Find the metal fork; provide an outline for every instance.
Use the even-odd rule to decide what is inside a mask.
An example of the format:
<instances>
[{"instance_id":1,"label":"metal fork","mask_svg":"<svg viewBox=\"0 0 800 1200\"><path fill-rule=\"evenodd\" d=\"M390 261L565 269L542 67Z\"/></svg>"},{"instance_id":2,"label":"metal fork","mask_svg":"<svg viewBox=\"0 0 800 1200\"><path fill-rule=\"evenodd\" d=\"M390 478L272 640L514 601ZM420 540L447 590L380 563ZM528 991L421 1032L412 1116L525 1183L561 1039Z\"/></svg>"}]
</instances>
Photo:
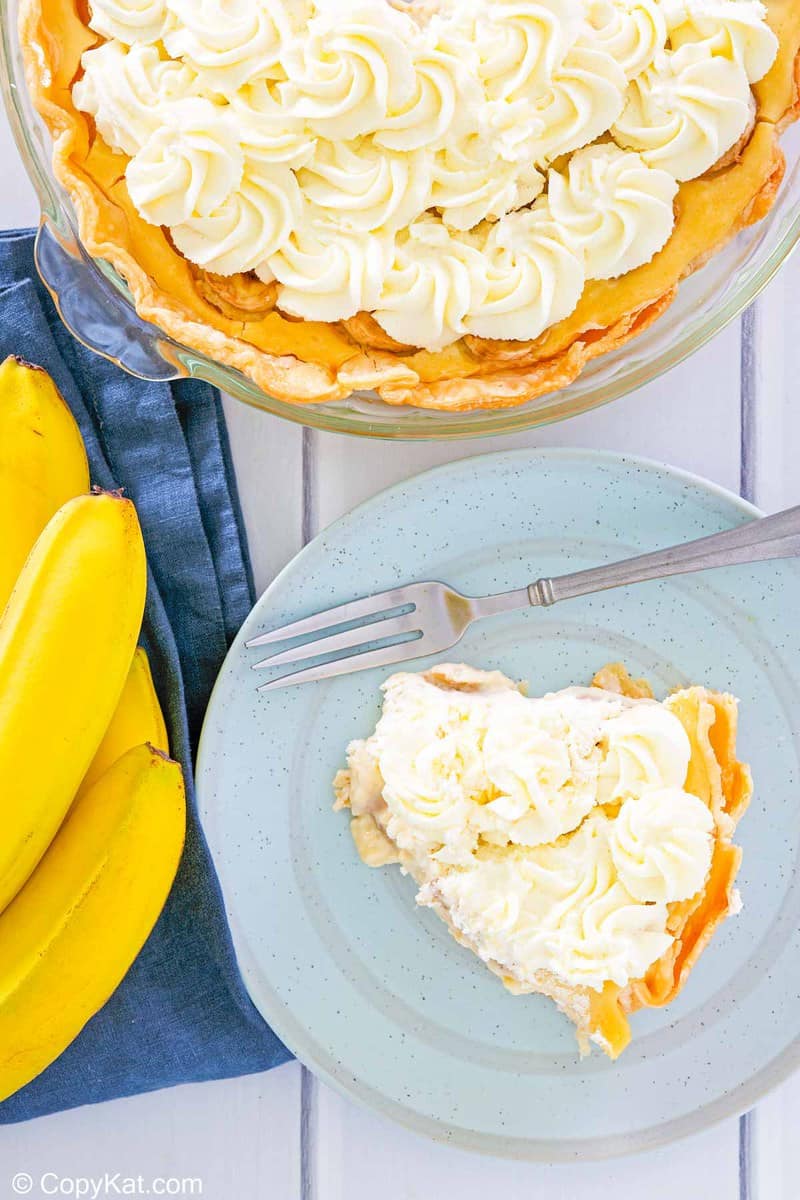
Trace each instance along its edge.
<instances>
[{"instance_id":1,"label":"metal fork","mask_svg":"<svg viewBox=\"0 0 800 1200\"><path fill-rule=\"evenodd\" d=\"M272 678L257 690L265 691L373 668L380 668L442 652L454 646L474 620L531 606L546 607L563 600L621 586L707 569L800 555L800 505L769 517L756 519L736 528L650 553L553 578L541 578L524 588L484 597L467 597L439 581L415 583L375 594L290 623L249 640L246 645L253 648L312 635L318 636L254 663L254 670L290 665L325 656L324 662Z\"/></svg>"}]
</instances>

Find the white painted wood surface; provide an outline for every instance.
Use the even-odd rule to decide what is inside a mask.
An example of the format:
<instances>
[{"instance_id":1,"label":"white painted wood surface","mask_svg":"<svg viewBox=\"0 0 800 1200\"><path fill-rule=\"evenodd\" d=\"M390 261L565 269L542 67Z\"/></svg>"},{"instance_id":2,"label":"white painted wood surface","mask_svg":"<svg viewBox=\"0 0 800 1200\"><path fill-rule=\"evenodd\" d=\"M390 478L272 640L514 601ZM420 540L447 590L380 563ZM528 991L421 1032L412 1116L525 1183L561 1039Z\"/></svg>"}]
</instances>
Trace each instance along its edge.
<instances>
[{"instance_id":1,"label":"white painted wood surface","mask_svg":"<svg viewBox=\"0 0 800 1200\"><path fill-rule=\"evenodd\" d=\"M79 1194L76 1180L112 1175L142 1177L144 1187L157 1178L202 1179L205 1200L372 1200L420 1200L447 1194L466 1200L501 1193L506 1200L582 1200L645 1195L651 1200L792 1200L799 1195L800 1144L794 1131L800 1114L800 1076L766 1099L747 1122L728 1121L694 1139L657 1152L600 1166L529 1166L479 1158L432 1144L353 1106L293 1064L259 1077L189 1086L60 1114L20 1126L0 1128L0 1200L15 1196L11 1179L20 1171L32 1176L31 1196ZM437 463L509 445L577 445L625 449L686 467L750 497L769 510L800 502L800 403L794 393L800 390L800 262L788 265L743 324L731 327L695 357L640 392L570 422L518 437L446 444L385 444L306 432L229 401L226 410L258 586L262 589L309 535L385 485ZM4 121L0 121L0 152L4 166L0 221L6 229L34 223L37 211Z\"/></svg>"}]
</instances>

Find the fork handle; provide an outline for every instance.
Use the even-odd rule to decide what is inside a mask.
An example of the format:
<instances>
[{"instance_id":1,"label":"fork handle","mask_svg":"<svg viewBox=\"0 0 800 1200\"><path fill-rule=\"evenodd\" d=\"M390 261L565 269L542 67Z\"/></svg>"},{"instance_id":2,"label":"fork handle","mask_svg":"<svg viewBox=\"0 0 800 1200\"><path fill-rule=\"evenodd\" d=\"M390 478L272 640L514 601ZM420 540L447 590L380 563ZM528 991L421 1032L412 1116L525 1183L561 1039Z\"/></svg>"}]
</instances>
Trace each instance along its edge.
<instances>
[{"instance_id":1,"label":"fork handle","mask_svg":"<svg viewBox=\"0 0 800 1200\"><path fill-rule=\"evenodd\" d=\"M800 505L771 516L755 519L733 529L710 535L693 541L613 563L552 578L539 579L527 588L531 605L548 606L559 601L625 585L713 568L796 556L800 556Z\"/></svg>"}]
</instances>

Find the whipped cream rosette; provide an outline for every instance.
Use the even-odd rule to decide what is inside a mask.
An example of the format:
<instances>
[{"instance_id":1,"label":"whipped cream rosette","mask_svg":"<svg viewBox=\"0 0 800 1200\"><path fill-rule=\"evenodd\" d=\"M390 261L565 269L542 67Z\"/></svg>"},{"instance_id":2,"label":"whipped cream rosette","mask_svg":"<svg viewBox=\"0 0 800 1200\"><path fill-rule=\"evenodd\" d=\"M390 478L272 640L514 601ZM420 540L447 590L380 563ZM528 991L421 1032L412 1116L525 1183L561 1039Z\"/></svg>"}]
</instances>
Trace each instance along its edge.
<instances>
[{"instance_id":1,"label":"whipped cream rosette","mask_svg":"<svg viewBox=\"0 0 800 1200\"><path fill-rule=\"evenodd\" d=\"M652 66L630 85L625 109L611 131L619 145L637 150L647 164L665 170L678 180L693 179L711 168L746 132L754 110L750 87L744 67L737 61L716 54L710 41L686 43L678 49L660 54Z\"/></svg>"},{"instance_id":2,"label":"whipped cream rosette","mask_svg":"<svg viewBox=\"0 0 800 1200\"><path fill-rule=\"evenodd\" d=\"M710 866L712 849L713 818L706 805L694 796L676 788L652 788L642 796L625 800L611 829L609 841L612 858L620 878L629 893L642 902L671 902L689 898L701 890Z\"/></svg>"},{"instance_id":3,"label":"whipped cream rosette","mask_svg":"<svg viewBox=\"0 0 800 1200\"><path fill-rule=\"evenodd\" d=\"M251 79L282 75L281 61L294 35L303 25L308 9L302 0L166 0L168 15L162 36L165 47L171 57L183 60L205 75L208 85L227 97Z\"/></svg>"},{"instance_id":4,"label":"whipped cream rosette","mask_svg":"<svg viewBox=\"0 0 800 1200\"><path fill-rule=\"evenodd\" d=\"M531 152L536 163L549 163L590 143L607 131L622 111L625 101L626 78L623 69L605 50L587 45L579 45L574 47L537 101L536 112L538 120L531 142Z\"/></svg>"},{"instance_id":5,"label":"whipped cream rosette","mask_svg":"<svg viewBox=\"0 0 800 1200\"><path fill-rule=\"evenodd\" d=\"M650 261L672 235L677 184L708 172L737 145L753 123L752 85L770 69L778 44L758 0L443 0L436 5L402 7L383 0L94 0L90 26L108 41L85 52L71 95L112 149L130 157L123 169L131 201L145 221L166 227L185 259L221 276L251 271L277 283L277 308L293 316L336 322L369 311L390 336L405 344L439 350L469 333L485 339L530 341L573 312L587 279L614 279Z\"/></svg>"},{"instance_id":6,"label":"whipped cream rosette","mask_svg":"<svg viewBox=\"0 0 800 1200\"><path fill-rule=\"evenodd\" d=\"M602 802L613 802L639 795L648 788L681 788L686 778L690 755L689 741L684 730L673 714L663 708L647 704L629 708L610 722L605 732L605 757L599 780L599 792Z\"/></svg>"},{"instance_id":7,"label":"whipped cream rosette","mask_svg":"<svg viewBox=\"0 0 800 1200\"><path fill-rule=\"evenodd\" d=\"M566 237L584 258L586 277L592 279L615 278L650 260L666 244L674 225L673 203L678 189L676 180L666 171L648 167L639 154L622 150L612 144L607 143L586 148L573 155L564 172L550 171L548 193L551 213Z\"/></svg>"},{"instance_id":8,"label":"whipped cream rosette","mask_svg":"<svg viewBox=\"0 0 800 1200\"><path fill-rule=\"evenodd\" d=\"M601 49L617 62L628 80L634 79L652 64L657 53L664 49L667 37L667 26L660 0L588 0L585 14L590 29L586 36L588 43Z\"/></svg>"},{"instance_id":9,"label":"whipped cream rosette","mask_svg":"<svg viewBox=\"0 0 800 1200\"><path fill-rule=\"evenodd\" d=\"M166 0L93 0L91 6L90 27L99 34L109 39L117 39L126 45L156 42L162 37L167 18Z\"/></svg>"},{"instance_id":10,"label":"whipped cream rosette","mask_svg":"<svg viewBox=\"0 0 800 1200\"><path fill-rule=\"evenodd\" d=\"M496 220L508 212L529 205L544 190L545 178L528 156L528 169L521 170L515 158L492 157L493 139L478 132L474 133L440 151L433 161L430 203L441 212L447 224L456 230L469 231L485 219Z\"/></svg>"},{"instance_id":11,"label":"whipped cream rosette","mask_svg":"<svg viewBox=\"0 0 800 1200\"><path fill-rule=\"evenodd\" d=\"M198 97L178 101L166 106L162 115L162 122L129 164L126 177L131 198L141 213L153 223L174 227L195 216L207 216L222 205L241 183L244 170L244 157L235 120L229 112L206 99Z\"/></svg>"},{"instance_id":12,"label":"whipped cream rosette","mask_svg":"<svg viewBox=\"0 0 800 1200\"><path fill-rule=\"evenodd\" d=\"M543 197L531 209L509 214L495 224L484 228L482 247L486 284L486 291L481 303L474 306L467 323L470 332L485 338L506 338L534 337L572 311L581 295L585 280L583 260L570 246L552 215L548 202ZM522 329L532 331L523 335Z\"/></svg>"},{"instance_id":13,"label":"whipped cream rosette","mask_svg":"<svg viewBox=\"0 0 800 1200\"><path fill-rule=\"evenodd\" d=\"M424 346L434 349L445 346L466 333L466 317L481 304L487 287L484 257L471 236L454 234L439 217L427 215L418 219L395 239L393 255L382 285L374 311L375 318L388 334L401 343Z\"/></svg>"},{"instance_id":14,"label":"whipped cream rosette","mask_svg":"<svg viewBox=\"0 0 800 1200\"><path fill-rule=\"evenodd\" d=\"M761 80L770 69L778 51L778 39L765 20L765 7L757 0L736 0L735 4L723 0L665 0L664 7L671 47L676 48L687 43L708 40L714 53L740 63L751 83Z\"/></svg>"},{"instance_id":15,"label":"whipped cream rosette","mask_svg":"<svg viewBox=\"0 0 800 1200\"><path fill-rule=\"evenodd\" d=\"M407 227L425 209L431 190L431 160L422 152L397 152L389 156L369 137L349 142L330 142L320 137L309 160L298 173L297 179L304 195L316 211L315 215L334 225L366 232L383 228L394 231Z\"/></svg>"},{"instance_id":16,"label":"whipped cream rosette","mask_svg":"<svg viewBox=\"0 0 800 1200\"><path fill-rule=\"evenodd\" d=\"M289 110L305 120L314 131L330 139L347 140L380 130L389 114L401 112L414 101L418 91L412 48L418 33L417 27L410 18L379 0L350 0L342 6L333 0L317 0L316 13L308 22L304 33L289 45L282 59L287 80L278 87L282 100Z\"/></svg>"},{"instance_id":17,"label":"whipped cream rosette","mask_svg":"<svg viewBox=\"0 0 800 1200\"><path fill-rule=\"evenodd\" d=\"M85 53L82 58L83 74L73 87L73 98L77 106L93 116L98 132L111 146L134 156L163 123L162 108L172 101L188 97L198 88L197 74L185 63L162 58L156 45L136 42L130 48L115 40L110 40Z\"/></svg>"},{"instance_id":18,"label":"whipped cream rosette","mask_svg":"<svg viewBox=\"0 0 800 1200\"><path fill-rule=\"evenodd\" d=\"M477 62L477 72L488 99L512 102L518 99L535 102L560 68L581 31L584 15L581 0L530 0L526 4L513 0L494 0L490 4L479 0L467 0L464 4L454 3L447 9L452 28L450 36L470 45Z\"/></svg>"},{"instance_id":19,"label":"whipped cream rosette","mask_svg":"<svg viewBox=\"0 0 800 1200\"><path fill-rule=\"evenodd\" d=\"M231 113L237 122L239 138L246 160L253 164L283 163L297 170L306 164L314 153L317 141L301 119L289 115L274 98L268 81L263 79L247 83L231 97Z\"/></svg>"},{"instance_id":20,"label":"whipped cream rosette","mask_svg":"<svg viewBox=\"0 0 800 1200\"><path fill-rule=\"evenodd\" d=\"M173 241L184 254L208 270L222 275L253 270L283 247L297 224L303 203L299 187L290 169L282 164L263 164L245 174L236 190L230 192L222 203L205 214L194 214L171 229Z\"/></svg>"},{"instance_id":21,"label":"whipped cream rosette","mask_svg":"<svg viewBox=\"0 0 800 1200\"><path fill-rule=\"evenodd\" d=\"M440 27L431 22L415 39L413 50L414 81L413 90L398 104L388 107L380 128L375 133L375 142L390 151L437 150L467 134L473 129L484 104L484 93L472 65L471 56L463 57L463 44L450 47L440 39Z\"/></svg>"},{"instance_id":22,"label":"whipped cream rosette","mask_svg":"<svg viewBox=\"0 0 800 1200\"><path fill-rule=\"evenodd\" d=\"M256 272L265 283L276 280L280 283L283 309L290 315L316 321L330 321L353 316L360 311L373 309L377 306L382 285L391 261L392 243L388 237L346 229L310 219L306 208L306 220L293 230L279 251L257 267Z\"/></svg>"}]
</instances>

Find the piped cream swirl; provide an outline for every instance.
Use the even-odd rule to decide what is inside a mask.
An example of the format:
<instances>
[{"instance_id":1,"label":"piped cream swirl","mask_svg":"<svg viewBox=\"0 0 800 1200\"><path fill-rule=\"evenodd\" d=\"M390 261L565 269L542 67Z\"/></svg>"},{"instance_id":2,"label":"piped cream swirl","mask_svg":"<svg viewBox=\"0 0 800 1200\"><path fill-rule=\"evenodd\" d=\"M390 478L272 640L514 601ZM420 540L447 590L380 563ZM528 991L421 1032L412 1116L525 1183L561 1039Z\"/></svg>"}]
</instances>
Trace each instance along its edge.
<instances>
[{"instance_id":1,"label":"piped cream swirl","mask_svg":"<svg viewBox=\"0 0 800 1200\"><path fill-rule=\"evenodd\" d=\"M478 82L458 55L438 45L434 36L424 36L414 50L414 90L395 107L389 106L380 128L375 135L375 142L389 151L407 152L425 149L434 150L467 133L474 123L484 98Z\"/></svg>"},{"instance_id":2,"label":"piped cream swirl","mask_svg":"<svg viewBox=\"0 0 800 1200\"><path fill-rule=\"evenodd\" d=\"M129 163L126 174L129 193L138 210L152 223L174 227L194 217L206 217L218 209L239 186L244 170L244 159L235 122L227 112L202 97L177 101L165 108L161 124Z\"/></svg>"},{"instance_id":3,"label":"piped cream swirl","mask_svg":"<svg viewBox=\"0 0 800 1200\"><path fill-rule=\"evenodd\" d=\"M676 48L688 43L707 40L714 54L727 58L740 64L752 84L765 76L774 62L778 49L778 37L766 22L767 10L759 0L667 0L665 6L671 46Z\"/></svg>"},{"instance_id":4,"label":"piped cream swirl","mask_svg":"<svg viewBox=\"0 0 800 1200\"><path fill-rule=\"evenodd\" d=\"M297 169L303 166L313 155L318 140L306 128L302 121L289 115L276 100L266 80L258 80L245 85L231 97L231 111L237 123L240 142L247 162L268 164L282 163Z\"/></svg>"},{"instance_id":5,"label":"piped cream swirl","mask_svg":"<svg viewBox=\"0 0 800 1200\"><path fill-rule=\"evenodd\" d=\"M583 256L587 279L608 279L621 275L649 261L666 243L674 226L673 202L677 193L677 182L666 172L646 165L638 153L621 150L613 144L603 144L586 148L574 154L563 172L550 171L548 188L550 210L569 243Z\"/></svg>"},{"instance_id":6,"label":"piped cream swirl","mask_svg":"<svg viewBox=\"0 0 800 1200\"><path fill-rule=\"evenodd\" d=\"M605 730L606 756L600 778L602 800L612 802L631 796L640 796L645 789L660 786L681 788L686 778L691 752L688 736L679 720L663 706L646 705L629 708L609 722Z\"/></svg>"},{"instance_id":7,"label":"piped cream swirl","mask_svg":"<svg viewBox=\"0 0 800 1200\"><path fill-rule=\"evenodd\" d=\"M512 210L529 205L544 189L545 178L530 161L526 169L519 169L513 161L493 158L492 141L475 132L468 137L443 149L433 160L430 204L440 210L446 223L456 229L467 232L485 219L496 220Z\"/></svg>"},{"instance_id":8,"label":"piped cream swirl","mask_svg":"<svg viewBox=\"0 0 800 1200\"><path fill-rule=\"evenodd\" d=\"M314 131L332 140L347 140L380 130L389 114L401 113L416 99L417 88L412 49L417 27L410 18L387 5L384 0L318 0L316 13L309 21L302 38L296 38L282 59L288 81L278 85L282 100L291 113L304 119Z\"/></svg>"},{"instance_id":9,"label":"piped cream swirl","mask_svg":"<svg viewBox=\"0 0 800 1200\"><path fill-rule=\"evenodd\" d=\"M81 59L83 74L73 87L73 99L76 107L93 115L99 133L111 148L133 156L161 124L163 106L171 101L190 96L197 83L197 76L186 64L161 58L157 46L139 43L127 48L117 41L111 40L85 52Z\"/></svg>"},{"instance_id":10,"label":"piped cream swirl","mask_svg":"<svg viewBox=\"0 0 800 1200\"><path fill-rule=\"evenodd\" d=\"M563 64L568 52L577 39L583 15L581 0L495 0L490 4L465 5L465 19L469 26L469 38L477 49L480 76L490 100L534 102Z\"/></svg>"},{"instance_id":11,"label":"piped cream swirl","mask_svg":"<svg viewBox=\"0 0 800 1200\"><path fill-rule=\"evenodd\" d=\"M118 40L126 45L157 42L162 36L167 17L166 0L91 0L90 27L105 38Z\"/></svg>"},{"instance_id":12,"label":"piped cream swirl","mask_svg":"<svg viewBox=\"0 0 800 1200\"><path fill-rule=\"evenodd\" d=\"M250 271L282 248L298 221L303 201L295 177L287 167L275 163L249 171L235 190L231 191L218 207L203 215L194 215L172 227L172 237L179 249L193 261L210 271L223 275Z\"/></svg>"},{"instance_id":13,"label":"piped cream swirl","mask_svg":"<svg viewBox=\"0 0 800 1200\"><path fill-rule=\"evenodd\" d=\"M438 217L424 215L396 237L393 257L383 282L374 312L375 320L397 341L436 350L446 346L467 332L467 315L482 303L486 288L483 256L467 235L460 236L451 232Z\"/></svg>"},{"instance_id":14,"label":"piped cream swirl","mask_svg":"<svg viewBox=\"0 0 800 1200\"><path fill-rule=\"evenodd\" d=\"M370 139L362 138L355 142L331 142L321 139L306 165L298 173L298 182L305 196L315 210L315 219L321 218L344 228L371 231L383 228L392 232L408 226L428 205L431 188L431 167L429 158L420 153L397 153L388 155Z\"/></svg>"},{"instance_id":15,"label":"piped cream swirl","mask_svg":"<svg viewBox=\"0 0 800 1200\"><path fill-rule=\"evenodd\" d=\"M667 28L659 0L587 0L586 15L589 26L588 43L599 46L617 62L630 81L651 65L657 53L665 49Z\"/></svg>"},{"instance_id":16,"label":"piped cream swirl","mask_svg":"<svg viewBox=\"0 0 800 1200\"><path fill-rule=\"evenodd\" d=\"M302 0L165 0L169 14L163 34L164 45L172 57L181 58L198 71L204 72L209 86L229 95L252 78L265 76L275 72L295 30L299 28L306 10Z\"/></svg>"},{"instance_id":17,"label":"piped cream swirl","mask_svg":"<svg viewBox=\"0 0 800 1200\"><path fill-rule=\"evenodd\" d=\"M293 232L278 252L257 267L257 275L268 282L275 279L280 283L282 308L289 314L309 320L332 321L348 318L363 310L373 310L378 304L380 291L391 260L391 242L386 234L364 233L306 219Z\"/></svg>"},{"instance_id":18,"label":"piped cream swirl","mask_svg":"<svg viewBox=\"0 0 800 1200\"><path fill-rule=\"evenodd\" d=\"M482 256L485 266L486 291L480 305L473 308L466 323L468 330L481 337L519 339L536 337L547 327L569 315L578 303L585 281L583 259L566 242L546 202L538 200L532 209L510 214L490 228L482 244Z\"/></svg>"},{"instance_id":19,"label":"piped cream swirl","mask_svg":"<svg viewBox=\"0 0 800 1200\"><path fill-rule=\"evenodd\" d=\"M676 788L652 788L642 796L625 800L611 827L609 843L613 860L620 879L631 895L643 902L673 902L689 899L701 890L709 873L713 848L713 818L707 806L696 797Z\"/></svg>"},{"instance_id":20,"label":"piped cream swirl","mask_svg":"<svg viewBox=\"0 0 800 1200\"><path fill-rule=\"evenodd\" d=\"M530 150L535 163L549 163L560 156L585 146L606 132L622 112L625 101L626 78L622 67L604 50L593 46L576 45L535 104L538 127L534 129Z\"/></svg>"},{"instance_id":21,"label":"piped cream swirl","mask_svg":"<svg viewBox=\"0 0 800 1200\"><path fill-rule=\"evenodd\" d=\"M686 43L675 51L658 55L652 67L630 84L625 108L612 130L615 140L624 147L639 151L647 164L665 170L681 181L695 178L711 168L745 134L754 109L749 83L744 68L737 62L715 55L709 42Z\"/></svg>"}]
</instances>

